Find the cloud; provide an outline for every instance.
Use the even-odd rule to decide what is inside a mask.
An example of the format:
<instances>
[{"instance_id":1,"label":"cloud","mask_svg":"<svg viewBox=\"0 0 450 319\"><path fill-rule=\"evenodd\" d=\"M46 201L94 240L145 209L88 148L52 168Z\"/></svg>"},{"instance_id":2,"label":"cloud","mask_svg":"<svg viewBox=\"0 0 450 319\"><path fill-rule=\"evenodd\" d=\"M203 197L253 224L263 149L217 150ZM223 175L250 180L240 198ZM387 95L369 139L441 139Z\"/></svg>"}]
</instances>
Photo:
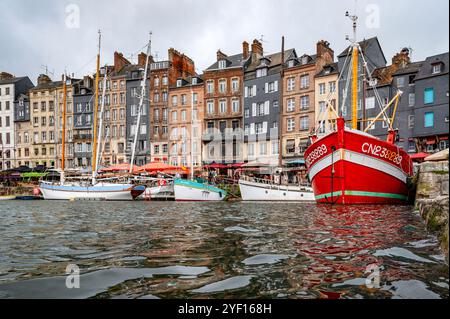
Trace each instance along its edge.
<instances>
[{"instance_id":1,"label":"cloud","mask_svg":"<svg viewBox=\"0 0 450 319\"><path fill-rule=\"evenodd\" d=\"M286 48L295 48L298 54L313 53L318 40L327 39L336 53L340 53L348 44L345 39L345 34L351 34L351 23L344 15L345 11L354 12L355 0L336 1L332 0L305 1L301 0L239 0L219 1L209 0L93 1L85 0L63 1L53 0L39 1L28 1L2 0L0 4L0 70L20 75L28 75L34 82L39 73L44 72L42 65L47 65L57 78L66 70L80 76L94 71L97 48L97 30L102 29L102 63L113 64L113 51L119 51L129 58L135 61L139 52L147 42L149 30L153 32L152 52L162 59L167 58L167 49L173 47L191 57L200 72L213 63L218 49L228 54L241 53L243 40L250 42L255 38L264 38L264 52L272 53L280 50L282 34L286 37ZM418 0L359 0L356 7L359 18L359 38L378 36L388 60L403 47L413 47L413 60L423 59L427 56L448 51L449 21L447 0L433 0L434 5ZM73 3L80 8L80 28L68 28L65 23L67 16L65 8ZM371 28L367 21L372 13L367 10L373 3L379 11L379 28Z\"/></svg>"}]
</instances>

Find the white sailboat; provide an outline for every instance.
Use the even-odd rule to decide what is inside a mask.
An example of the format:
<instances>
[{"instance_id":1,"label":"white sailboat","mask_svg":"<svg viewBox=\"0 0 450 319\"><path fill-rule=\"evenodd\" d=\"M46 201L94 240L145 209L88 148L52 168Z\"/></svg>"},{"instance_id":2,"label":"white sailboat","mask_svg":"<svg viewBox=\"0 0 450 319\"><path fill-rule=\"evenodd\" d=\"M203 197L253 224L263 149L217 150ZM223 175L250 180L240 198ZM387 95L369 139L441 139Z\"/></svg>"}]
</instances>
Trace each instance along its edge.
<instances>
[{"instance_id":1,"label":"white sailboat","mask_svg":"<svg viewBox=\"0 0 450 319\"><path fill-rule=\"evenodd\" d=\"M55 183L41 180L39 188L45 200L73 200L77 199L90 200L133 200L145 190L145 186L139 186L129 183L114 183L103 181L97 181L97 172L100 156L100 145L102 138L102 130L105 92L106 88L106 72L104 79L98 139L98 147L96 144L97 132L98 94L99 74L101 39L101 35L99 31L99 42L97 60L96 87L95 98L94 123L94 134L93 165L92 180L83 182L75 181L66 181L64 174L65 162L65 123L66 111L67 79L64 75L63 92L63 112L62 135L62 150L61 173L61 178L59 183Z\"/></svg>"},{"instance_id":2,"label":"white sailboat","mask_svg":"<svg viewBox=\"0 0 450 319\"><path fill-rule=\"evenodd\" d=\"M191 80L190 86L191 92L191 128L190 137L191 141L190 150L190 180L186 180L178 178L174 179L174 193L176 201L221 201L225 200L227 193L226 191L214 186L210 185L206 183L201 183L194 180L193 153L193 130L194 122L193 118L194 98L192 87L192 77Z\"/></svg>"}]
</instances>

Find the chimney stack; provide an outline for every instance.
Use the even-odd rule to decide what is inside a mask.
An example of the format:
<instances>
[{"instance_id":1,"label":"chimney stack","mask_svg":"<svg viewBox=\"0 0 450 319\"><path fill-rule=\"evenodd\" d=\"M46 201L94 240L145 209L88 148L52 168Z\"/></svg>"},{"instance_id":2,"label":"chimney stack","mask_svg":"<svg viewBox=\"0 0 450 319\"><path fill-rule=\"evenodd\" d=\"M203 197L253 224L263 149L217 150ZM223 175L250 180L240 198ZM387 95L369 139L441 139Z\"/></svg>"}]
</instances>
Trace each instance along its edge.
<instances>
[{"instance_id":1,"label":"chimney stack","mask_svg":"<svg viewBox=\"0 0 450 319\"><path fill-rule=\"evenodd\" d=\"M330 48L330 44L329 42L324 40L321 40L317 42L316 47L316 52L318 57L324 57L326 53L329 53L331 60L334 60L334 51Z\"/></svg>"},{"instance_id":2,"label":"chimney stack","mask_svg":"<svg viewBox=\"0 0 450 319\"><path fill-rule=\"evenodd\" d=\"M263 55L263 47L261 43L256 39L254 39L251 47L252 51L252 60L255 60L262 57Z\"/></svg>"},{"instance_id":3,"label":"chimney stack","mask_svg":"<svg viewBox=\"0 0 450 319\"><path fill-rule=\"evenodd\" d=\"M47 83L53 82L52 81L49 76L48 76L44 74L40 74L37 79L37 84L40 85Z\"/></svg>"},{"instance_id":4,"label":"chimney stack","mask_svg":"<svg viewBox=\"0 0 450 319\"><path fill-rule=\"evenodd\" d=\"M392 65L397 67L398 68L403 68L407 65L411 63L410 57L409 54L409 49L405 48L403 49L402 49L400 53L397 53L392 59Z\"/></svg>"},{"instance_id":5,"label":"chimney stack","mask_svg":"<svg viewBox=\"0 0 450 319\"><path fill-rule=\"evenodd\" d=\"M6 72L0 72L0 80L2 80L11 78L15 77L11 74Z\"/></svg>"},{"instance_id":6,"label":"chimney stack","mask_svg":"<svg viewBox=\"0 0 450 319\"><path fill-rule=\"evenodd\" d=\"M224 59L228 56L227 55L220 51L222 50L219 49L216 54L217 58L217 61Z\"/></svg>"},{"instance_id":7,"label":"chimney stack","mask_svg":"<svg viewBox=\"0 0 450 319\"><path fill-rule=\"evenodd\" d=\"M145 53L141 52L140 54L139 52L138 59L138 64L139 66L144 68L145 66L146 61L147 57L147 55Z\"/></svg>"},{"instance_id":8,"label":"chimney stack","mask_svg":"<svg viewBox=\"0 0 450 319\"><path fill-rule=\"evenodd\" d=\"M131 64L124 56L123 58L123 54L116 51L115 53L114 51L114 70L115 72L119 72L124 66Z\"/></svg>"},{"instance_id":9,"label":"chimney stack","mask_svg":"<svg viewBox=\"0 0 450 319\"><path fill-rule=\"evenodd\" d=\"M243 59L246 60L249 56L249 46L248 42L244 41L242 45L243 45Z\"/></svg>"}]
</instances>

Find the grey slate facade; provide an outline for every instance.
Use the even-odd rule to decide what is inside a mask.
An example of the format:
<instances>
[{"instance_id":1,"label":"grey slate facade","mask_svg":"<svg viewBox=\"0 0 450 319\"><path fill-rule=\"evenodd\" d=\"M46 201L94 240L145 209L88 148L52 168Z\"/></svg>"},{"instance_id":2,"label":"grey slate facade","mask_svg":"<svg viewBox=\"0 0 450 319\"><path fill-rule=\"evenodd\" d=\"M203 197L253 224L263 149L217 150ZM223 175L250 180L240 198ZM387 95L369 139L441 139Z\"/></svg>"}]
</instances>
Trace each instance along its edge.
<instances>
[{"instance_id":1,"label":"grey slate facade","mask_svg":"<svg viewBox=\"0 0 450 319\"><path fill-rule=\"evenodd\" d=\"M73 126L74 152L75 166L88 168L92 166L93 121L93 110L95 106L94 91L93 79L86 77L83 81L79 81L74 85L73 104Z\"/></svg>"},{"instance_id":2,"label":"grey slate facade","mask_svg":"<svg viewBox=\"0 0 450 319\"><path fill-rule=\"evenodd\" d=\"M17 122L25 122L30 121L30 107L29 98L28 94L20 94L16 100L14 102L14 121Z\"/></svg>"},{"instance_id":3,"label":"grey slate facade","mask_svg":"<svg viewBox=\"0 0 450 319\"><path fill-rule=\"evenodd\" d=\"M141 83L143 76L143 68L141 69L137 65L127 74L126 87L126 101L127 105L126 110L126 154L129 163L131 160L133 143L134 141L134 134L132 134L132 126L136 125L138 117L138 108L140 99L139 97L141 93ZM146 86L147 90L143 105L141 116L139 133L136 148L134 164L140 166L150 162L150 137L149 114L149 103L148 80L147 78Z\"/></svg>"},{"instance_id":4,"label":"grey slate facade","mask_svg":"<svg viewBox=\"0 0 450 319\"><path fill-rule=\"evenodd\" d=\"M427 58L420 69L415 80L416 92L416 105L414 109L414 125L413 134L419 151L423 151L432 152L444 149L449 147L448 139L449 127L449 52L436 55Z\"/></svg>"},{"instance_id":5,"label":"grey slate facade","mask_svg":"<svg viewBox=\"0 0 450 319\"><path fill-rule=\"evenodd\" d=\"M246 156L245 161L260 160L268 159L275 162L278 162L279 146L279 127L281 100L282 96L281 87L281 73L282 63L281 58L282 54L281 52L263 57L256 57L253 54L244 73L244 119L243 117L245 152ZM296 58L296 54L294 49L285 51L283 64L291 58Z\"/></svg>"}]
</instances>

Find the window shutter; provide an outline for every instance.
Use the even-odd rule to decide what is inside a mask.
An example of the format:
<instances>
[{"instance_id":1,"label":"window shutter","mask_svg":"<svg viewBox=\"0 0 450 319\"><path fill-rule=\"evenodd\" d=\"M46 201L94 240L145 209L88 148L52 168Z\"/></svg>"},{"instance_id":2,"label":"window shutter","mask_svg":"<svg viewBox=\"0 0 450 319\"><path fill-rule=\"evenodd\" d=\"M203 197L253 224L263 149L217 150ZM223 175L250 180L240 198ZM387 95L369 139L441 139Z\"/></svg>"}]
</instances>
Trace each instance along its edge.
<instances>
[{"instance_id":1,"label":"window shutter","mask_svg":"<svg viewBox=\"0 0 450 319\"><path fill-rule=\"evenodd\" d=\"M256 85L253 85L253 93L252 91L254 97L255 95L256 97L257 91Z\"/></svg>"},{"instance_id":2,"label":"window shutter","mask_svg":"<svg viewBox=\"0 0 450 319\"><path fill-rule=\"evenodd\" d=\"M266 81L265 86L265 93L268 93L269 91L269 85Z\"/></svg>"},{"instance_id":3,"label":"window shutter","mask_svg":"<svg viewBox=\"0 0 450 319\"><path fill-rule=\"evenodd\" d=\"M245 86L245 98L249 97L248 96L248 88L249 87Z\"/></svg>"},{"instance_id":4,"label":"window shutter","mask_svg":"<svg viewBox=\"0 0 450 319\"><path fill-rule=\"evenodd\" d=\"M265 115L269 115L270 113L270 103L269 101L265 101L265 112L264 110Z\"/></svg>"},{"instance_id":5,"label":"window shutter","mask_svg":"<svg viewBox=\"0 0 450 319\"><path fill-rule=\"evenodd\" d=\"M250 126L250 134L255 134L255 123L251 123Z\"/></svg>"},{"instance_id":6,"label":"window shutter","mask_svg":"<svg viewBox=\"0 0 450 319\"><path fill-rule=\"evenodd\" d=\"M267 122L263 122L263 133L267 133Z\"/></svg>"},{"instance_id":7,"label":"window shutter","mask_svg":"<svg viewBox=\"0 0 450 319\"><path fill-rule=\"evenodd\" d=\"M257 113L257 107L256 103L252 103L252 116L255 117Z\"/></svg>"},{"instance_id":8,"label":"window shutter","mask_svg":"<svg viewBox=\"0 0 450 319\"><path fill-rule=\"evenodd\" d=\"M275 81L274 84L274 90L277 91L278 91L278 81Z\"/></svg>"}]
</instances>

